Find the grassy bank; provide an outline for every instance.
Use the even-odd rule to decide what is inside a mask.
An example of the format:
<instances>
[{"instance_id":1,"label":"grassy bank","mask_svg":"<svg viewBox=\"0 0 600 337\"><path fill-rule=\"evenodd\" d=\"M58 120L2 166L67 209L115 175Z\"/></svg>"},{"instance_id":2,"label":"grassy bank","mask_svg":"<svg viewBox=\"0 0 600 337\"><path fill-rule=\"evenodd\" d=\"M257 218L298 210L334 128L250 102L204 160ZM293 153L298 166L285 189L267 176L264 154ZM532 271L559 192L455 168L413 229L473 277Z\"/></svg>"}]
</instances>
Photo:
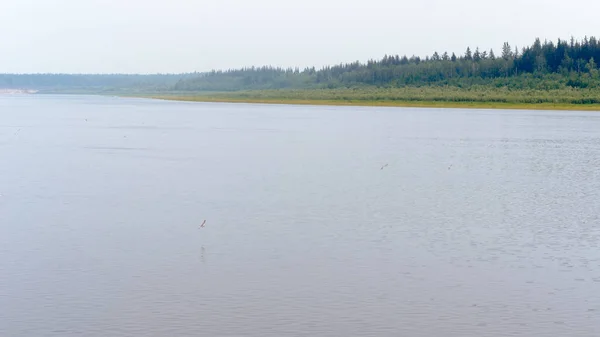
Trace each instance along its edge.
<instances>
[{"instance_id":1,"label":"grassy bank","mask_svg":"<svg viewBox=\"0 0 600 337\"><path fill-rule=\"evenodd\" d=\"M345 106L381 106L414 107L459 108L535 109L550 110L585 110L600 111L600 90L588 89L530 90L512 90L505 88L473 87L467 89L454 87L430 87L378 88L364 87L366 88L342 89L271 90L186 94L167 94L150 96L159 99L186 101L279 104L334 105Z\"/></svg>"}]
</instances>

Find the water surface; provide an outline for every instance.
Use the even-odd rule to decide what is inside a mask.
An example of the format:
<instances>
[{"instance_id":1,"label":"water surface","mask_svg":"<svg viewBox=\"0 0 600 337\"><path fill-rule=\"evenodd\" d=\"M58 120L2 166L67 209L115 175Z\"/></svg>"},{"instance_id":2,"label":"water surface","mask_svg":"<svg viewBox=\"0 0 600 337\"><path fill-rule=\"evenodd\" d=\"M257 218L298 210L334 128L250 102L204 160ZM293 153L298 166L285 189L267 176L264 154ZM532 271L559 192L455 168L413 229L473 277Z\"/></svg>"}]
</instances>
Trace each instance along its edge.
<instances>
[{"instance_id":1,"label":"water surface","mask_svg":"<svg viewBox=\"0 0 600 337\"><path fill-rule=\"evenodd\" d=\"M600 113L570 112L299 106L187 103L104 97L31 95L0 97L0 336L447 336L598 336L600 332Z\"/></svg>"}]
</instances>

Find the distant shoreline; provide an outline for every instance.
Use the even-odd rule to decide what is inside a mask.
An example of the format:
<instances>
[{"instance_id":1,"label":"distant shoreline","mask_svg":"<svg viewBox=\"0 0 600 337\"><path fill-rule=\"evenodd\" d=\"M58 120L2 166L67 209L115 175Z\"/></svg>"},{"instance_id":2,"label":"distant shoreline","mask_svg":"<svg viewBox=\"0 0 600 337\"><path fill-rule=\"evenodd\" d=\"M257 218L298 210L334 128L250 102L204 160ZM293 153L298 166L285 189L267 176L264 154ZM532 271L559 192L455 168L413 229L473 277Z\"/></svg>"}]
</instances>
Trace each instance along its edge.
<instances>
[{"instance_id":1,"label":"distant shoreline","mask_svg":"<svg viewBox=\"0 0 600 337\"><path fill-rule=\"evenodd\" d=\"M0 88L0 95L5 95L24 94L33 94L38 93L38 90L22 89L8 89Z\"/></svg>"},{"instance_id":2,"label":"distant shoreline","mask_svg":"<svg viewBox=\"0 0 600 337\"><path fill-rule=\"evenodd\" d=\"M248 97L244 98L235 97L200 95L181 96L163 95L155 95L151 96L139 96L146 98L171 101L200 102L209 103L231 103L264 104L301 105L332 106L354 106L377 107L404 107L427 108L454 108L477 109L499 109L522 110L545 110L568 111L600 111L600 104L545 103L515 103L493 102L467 102L445 101L426 101L382 100L351 100L317 99L257 98Z\"/></svg>"}]
</instances>

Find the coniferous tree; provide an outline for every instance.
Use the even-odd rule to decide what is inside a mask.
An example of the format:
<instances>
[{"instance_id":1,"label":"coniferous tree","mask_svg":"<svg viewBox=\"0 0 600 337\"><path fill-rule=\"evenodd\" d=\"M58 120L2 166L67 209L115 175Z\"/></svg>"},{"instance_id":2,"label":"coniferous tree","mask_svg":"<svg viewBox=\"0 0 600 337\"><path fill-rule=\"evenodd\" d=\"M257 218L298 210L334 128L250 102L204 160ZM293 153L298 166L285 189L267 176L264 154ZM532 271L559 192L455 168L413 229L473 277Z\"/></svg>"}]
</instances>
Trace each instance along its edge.
<instances>
[{"instance_id":1,"label":"coniferous tree","mask_svg":"<svg viewBox=\"0 0 600 337\"><path fill-rule=\"evenodd\" d=\"M513 56L511 47L508 42L506 42L503 44L502 53L502 58L505 60L509 60Z\"/></svg>"},{"instance_id":2,"label":"coniferous tree","mask_svg":"<svg viewBox=\"0 0 600 337\"><path fill-rule=\"evenodd\" d=\"M473 59L472 57L472 53L470 47L467 47L467 49L465 53L465 57L464 55L465 60L471 61Z\"/></svg>"},{"instance_id":3,"label":"coniferous tree","mask_svg":"<svg viewBox=\"0 0 600 337\"><path fill-rule=\"evenodd\" d=\"M473 59L476 63L477 62L481 61L481 52L480 54L479 49L477 46L475 52L473 55Z\"/></svg>"}]
</instances>

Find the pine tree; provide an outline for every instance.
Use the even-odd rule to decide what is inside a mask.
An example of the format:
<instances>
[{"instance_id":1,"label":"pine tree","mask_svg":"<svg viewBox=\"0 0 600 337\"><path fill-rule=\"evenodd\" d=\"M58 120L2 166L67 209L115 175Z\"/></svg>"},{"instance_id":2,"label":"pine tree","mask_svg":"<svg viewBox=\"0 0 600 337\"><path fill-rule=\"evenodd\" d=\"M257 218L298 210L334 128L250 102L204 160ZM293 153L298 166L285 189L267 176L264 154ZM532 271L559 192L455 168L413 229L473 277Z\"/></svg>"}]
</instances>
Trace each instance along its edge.
<instances>
[{"instance_id":1,"label":"pine tree","mask_svg":"<svg viewBox=\"0 0 600 337\"><path fill-rule=\"evenodd\" d=\"M502 58L505 60L509 60L513 56L511 47L508 42L506 42L503 44L502 53Z\"/></svg>"},{"instance_id":2,"label":"pine tree","mask_svg":"<svg viewBox=\"0 0 600 337\"><path fill-rule=\"evenodd\" d=\"M467 49L465 53L465 60L470 60L468 61L472 60L472 55L471 51L469 47L467 47Z\"/></svg>"},{"instance_id":3,"label":"pine tree","mask_svg":"<svg viewBox=\"0 0 600 337\"><path fill-rule=\"evenodd\" d=\"M475 52L473 55L473 59L476 63L477 62L481 61L481 52L480 54L479 49L477 46Z\"/></svg>"}]
</instances>

